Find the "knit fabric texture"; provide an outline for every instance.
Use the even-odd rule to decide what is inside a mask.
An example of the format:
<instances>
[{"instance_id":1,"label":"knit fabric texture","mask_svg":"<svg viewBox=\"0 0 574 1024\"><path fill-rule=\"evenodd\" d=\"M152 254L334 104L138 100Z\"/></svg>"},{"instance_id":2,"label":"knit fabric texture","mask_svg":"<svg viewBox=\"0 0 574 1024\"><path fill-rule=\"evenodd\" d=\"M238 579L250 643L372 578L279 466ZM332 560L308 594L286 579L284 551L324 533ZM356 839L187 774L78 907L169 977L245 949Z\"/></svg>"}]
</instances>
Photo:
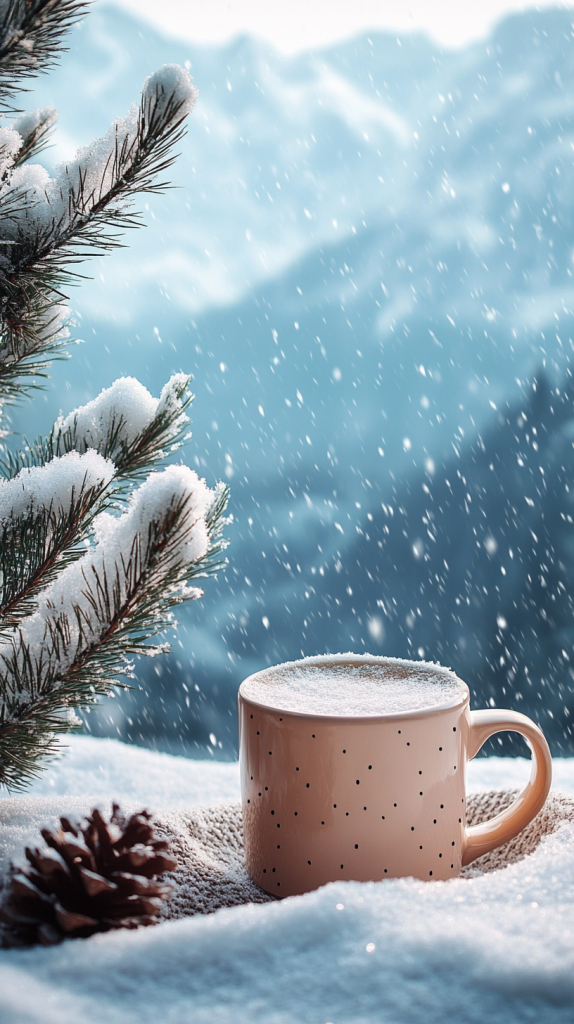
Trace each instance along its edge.
<instances>
[{"instance_id":1,"label":"knit fabric texture","mask_svg":"<svg viewBox=\"0 0 574 1024\"><path fill-rule=\"evenodd\" d=\"M244 859L241 808L238 803L223 806L180 812L163 813L155 818L158 835L170 839L173 854L178 861L178 868L169 876L174 884L174 893L162 912L165 919L176 919L199 914L209 914L221 908L251 903L266 903L275 899L257 886L247 875ZM474 877L489 872L501 870L531 854L543 837L557 830L564 822L574 820L574 796L552 791L543 808L532 822L516 837L501 847L481 857L463 869L461 877ZM466 809L468 825L478 824L491 818L509 806L518 794L517 790L499 790L468 795Z\"/></svg>"}]
</instances>

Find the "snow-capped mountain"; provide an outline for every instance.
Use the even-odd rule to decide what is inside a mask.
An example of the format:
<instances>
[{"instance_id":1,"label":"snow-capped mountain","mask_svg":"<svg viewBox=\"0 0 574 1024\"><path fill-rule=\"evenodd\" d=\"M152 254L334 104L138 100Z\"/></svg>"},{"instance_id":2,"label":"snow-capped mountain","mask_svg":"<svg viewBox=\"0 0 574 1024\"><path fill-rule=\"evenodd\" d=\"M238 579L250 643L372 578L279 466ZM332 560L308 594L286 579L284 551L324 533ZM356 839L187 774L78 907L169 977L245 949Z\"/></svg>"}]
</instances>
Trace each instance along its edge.
<instances>
[{"instance_id":1,"label":"snow-capped mountain","mask_svg":"<svg viewBox=\"0 0 574 1024\"><path fill-rule=\"evenodd\" d=\"M185 613L172 660L139 668L148 696L129 695L99 716L96 728L147 739L205 743L208 732L229 751L235 742L234 694L241 677L271 661L343 648L440 659L456 668L474 689L478 706L487 699L537 715L558 750L571 746L566 710L574 710L568 664L574 653L570 488L573 484L570 358L574 345L574 30L568 12L548 10L514 16L500 25L489 41L445 54L423 36L374 35L288 60L247 37L222 48L195 47L162 37L112 7L101 7L72 33L70 52L29 103L55 103L61 115L53 161L63 160L127 109L148 73L166 61L187 64L201 93L173 178L181 188L146 203L147 230L128 239L131 247L91 265L94 276L74 298L84 346L55 370L53 389L16 419L27 434L46 429L57 413L86 401L120 374L136 374L155 394L174 369L195 373L194 437L187 456L209 479L227 478L232 486L230 569Z\"/></svg>"}]
</instances>

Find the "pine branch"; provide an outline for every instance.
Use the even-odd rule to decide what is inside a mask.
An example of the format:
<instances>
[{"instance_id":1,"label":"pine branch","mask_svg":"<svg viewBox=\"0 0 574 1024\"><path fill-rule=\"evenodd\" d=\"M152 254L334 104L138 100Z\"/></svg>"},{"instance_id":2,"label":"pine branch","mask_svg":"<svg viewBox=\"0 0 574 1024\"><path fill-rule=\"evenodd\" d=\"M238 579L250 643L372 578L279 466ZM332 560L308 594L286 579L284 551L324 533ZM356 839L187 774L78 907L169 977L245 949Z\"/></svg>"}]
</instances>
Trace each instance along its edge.
<instances>
[{"instance_id":1,"label":"pine branch","mask_svg":"<svg viewBox=\"0 0 574 1024\"><path fill-rule=\"evenodd\" d=\"M0 110L10 111L14 109L8 102L18 91L26 91L22 82L47 71L54 65L63 49L62 37L86 11L89 5L85 0L4 0L0 5Z\"/></svg>"},{"instance_id":2,"label":"pine branch","mask_svg":"<svg viewBox=\"0 0 574 1024\"><path fill-rule=\"evenodd\" d=\"M203 593L192 582L215 572L221 566L227 489L219 485L212 493L191 469L173 465L133 487L153 466L180 447L187 429L188 376L173 376L156 400L132 378L123 378L92 402L57 420L48 436L31 442L23 453L2 455L0 466L5 478L0 484L0 783L18 789L38 772L41 760L54 751L54 736L75 724L74 708L85 707L131 675L133 655L159 653L168 647L149 640L174 622L173 608ZM70 327L66 290L81 278L76 265L91 255L122 246L122 232L143 222L133 206L137 193L158 192L169 186L161 177L174 160L174 146L183 138L185 118L195 105L196 93L187 71L168 64L144 83L141 103L52 177L39 165L28 162L46 146L56 114L49 107L15 119L10 127L0 127L0 405L21 399L45 377L49 359L63 355ZM25 80L46 70L60 52L62 35L86 9L85 0L0 0L0 109L10 110L8 102Z\"/></svg>"},{"instance_id":3,"label":"pine branch","mask_svg":"<svg viewBox=\"0 0 574 1024\"><path fill-rule=\"evenodd\" d=\"M43 380L48 377L48 370L54 359L68 358L64 350L69 340L71 319L69 308L56 299L49 303L45 295L37 294L31 289L27 317L16 332L0 321L0 405L14 404L25 398L30 391L41 389ZM3 293L0 280L0 301Z\"/></svg>"},{"instance_id":4,"label":"pine branch","mask_svg":"<svg viewBox=\"0 0 574 1024\"><path fill-rule=\"evenodd\" d=\"M110 505L105 499L107 484L103 483L95 487L80 487L78 494L72 492L69 509L56 511L53 506L5 521L0 527L0 638L8 636L8 628L36 611L38 594L56 578L67 566L85 553L85 546L81 544L87 537L95 516Z\"/></svg>"},{"instance_id":5,"label":"pine branch","mask_svg":"<svg viewBox=\"0 0 574 1024\"><path fill-rule=\"evenodd\" d=\"M169 454L173 455L190 436L187 432L189 419L186 413L194 397L188 390L191 378L187 374L177 373L168 381L157 400L134 378L121 378L91 402L58 419L47 437L25 442L24 448L16 452L7 451L0 455L0 475L10 480L25 468L46 465L54 459L72 451L83 453L90 449L97 451L101 456L114 462L116 478L126 480L138 480ZM134 421L139 420L140 429L134 428Z\"/></svg>"},{"instance_id":6,"label":"pine branch","mask_svg":"<svg viewBox=\"0 0 574 1024\"><path fill-rule=\"evenodd\" d=\"M86 413L90 407L78 410L56 424L55 446L68 450L84 451L93 447L105 458L113 459L116 469L117 477L127 481L140 479L169 454L173 455L190 435L186 433L189 420L186 411L195 397L188 390L191 378L183 373L173 375L164 388L157 403L136 380L125 378L115 383L136 385L130 400L131 411L113 404L110 409L111 414L100 429L86 429ZM149 400L150 417L138 432L133 430L134 411L132 406L135 398L141 408L144 400ZM99 399L107 397L105 391Z\"/></svg>"},{"instance_id":7,"label":"pine branch","mask_svg":"<svg viewBox=\"0 0 574 1024\"><path fill-rule=\"evenodd\" d=\"M84 552L78 546L87 535L94 517L109 499L109 486L114 474L114 465L92 451L82 455L75 452L56 458L46 466L25 468L15 477L0 486L0 631L6 633L6 629L35 610L34 598L41 588L47 586L68 563Z\"/></svg>"},{"instance_id":8,"label":"pine branch","mask_svg":"<svg viewBox=\"0 0 574 1024\"><path fill-rule=\"evenodd\" d=\"M39 375L42 363L62 345L61 324L52 333L47 329L48 311L67 297L63 291L79 278L71 267L91 255L102 254L123 244L120 236L126 229L141 226L141 216L131 208L136 193L161 192L169 186L156 180L176 159L172 149L185 135L184 120L196 102L196 91L187 72L175 65L169 65L145 81L140 107L134 107L126 119L114 123L107 136L88 147L54 179L47 179L40 194L36 168L30 179L27 165L15 171L0 201L0 215L4 228L3 252L0 256L0 298L4 306L0 342L0 391L9 400L21 393L20 376Z\"/></svg>"},{"instance_id":9,"label":"pine branch","mask_svg":"<svg viewBox=\"0 0 574 1024\"><path fill-rule=\"evenodd\" d=\"M227 497L224 487L212 496L191 471L181 467L171 467L162 474L153 474L137 491L129 510L112 525L106 522L96 550L68 568L47 592L38 612L0 646L0 783L16 789L36 774L38 761L53 751L53 735L70 727L65 715L70 709L87 706L130 673L133 654L155 655L167 646L149 646L148 640L173 622L171 608L183 601L199 597L202 592L188 585L189 581L213 573L220 565L222 517Z\"/></svg>"},{"instance_id":10,"label":"pine branch","mask_svg":"<svg viewBox=\"0 0 574 1024\"><path fill-rule=\"evenodd\" d=\"M15 156L13 167L18 167L45 150L49 144L51 132L58 118L58 111L52 107L46 108L39 108L30 114L24 114L13 122L12 129L20 135L22 142L20 147Z\"/></svg>"},{"instance_id":11,"label":"pine branch","mask_svg":"<svg viewBox=\"0 0 574 1024\"><path fill-rule=\"evenodd\" d=\"M185 412L193 397L190 393L182 400L190 380L185 374L175 374L156 401L135 379L121 379L91 403L58 420L47 439L40 439L14 455L10 451L0 465L9 484L0 487L0 632L36 611L36 595L73 561L86 552L81 543L88 537L94 518L118 496L125 481L139 479L165 456L165 445L172 452L178 448L189 419ZM141 409L148 404L148 420L139 431L133 429L133 403ZM93 467L89 483L82 456L87 453L101 475L95 484ZM16 512L11 495L15 493L23 508ZM68 479L62 482L62 471L68 468ZM73 466L66 461L71 452ZM52 496L59 490L59 502Z\"/></svg>"}]
</instances>

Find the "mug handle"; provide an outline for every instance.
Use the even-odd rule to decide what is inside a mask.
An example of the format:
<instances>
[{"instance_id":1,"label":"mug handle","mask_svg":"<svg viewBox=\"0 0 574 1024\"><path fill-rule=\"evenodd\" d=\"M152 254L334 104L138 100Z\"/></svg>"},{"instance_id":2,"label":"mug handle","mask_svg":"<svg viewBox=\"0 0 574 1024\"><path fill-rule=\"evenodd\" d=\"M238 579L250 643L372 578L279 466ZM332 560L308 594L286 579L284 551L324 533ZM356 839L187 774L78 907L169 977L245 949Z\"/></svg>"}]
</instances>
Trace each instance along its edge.
<instances>
[{"instance_id":1,"label":"mug handle","mask_svg":"<svg viewBox=\"0 0 574 1024\"><path fill-rule=\"evenodd\" d=\"M468 747L468 760L473 759L487 739L495 733L508 730L518 732L526 738L532 752L532 768L529 782L514 802L506 809L488 821L466 828L463 848L462 865L467 865L482 855L502 845L518 835L543 807L551 785L552 775L552 761L548 744L541 730L533 721L523 714L509 710L487 709L470 712L470 735Z\"/></svg>"}]
</instances>

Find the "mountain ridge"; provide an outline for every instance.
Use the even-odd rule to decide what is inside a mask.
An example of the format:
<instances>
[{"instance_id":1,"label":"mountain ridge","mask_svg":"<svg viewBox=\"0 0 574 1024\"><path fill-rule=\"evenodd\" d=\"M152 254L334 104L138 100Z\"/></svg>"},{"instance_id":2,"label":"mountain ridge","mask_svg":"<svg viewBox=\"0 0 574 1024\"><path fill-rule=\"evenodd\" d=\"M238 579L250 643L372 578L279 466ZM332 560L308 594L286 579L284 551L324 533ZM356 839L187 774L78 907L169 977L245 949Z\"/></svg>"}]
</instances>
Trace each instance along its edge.
<instances>
[{"instance_id":1,"label":"mountain ridge","mask_svg":"<svg viewBox=\"0 0 574 1024\"><path fill-rule=\"evenodd\" d=\"M492 491L483 501L498 547L479 564L490 596L472 622L457 612L462 583L444 593L445 637L421 628L420 619L435 623L436 607L420 597L415 547L421 539L421 494L460 481L434 543L438 562L452 560L453 531L466 539L456 556L460 580L476 563L469 537L485 517L467 513L459 473L473 486L485 487L480 442L497 445L515 492L521 486L508 469L519 456L509 425L529 413L533 385L569 395L574 331L573 233L574 209L574 41L571 16L564 11L529 12L507 18L487 41L458 52L442 52L429 39L369 34L322 52L283 58L250 38L208 49L162 38L127 15L102 6L71 35L71 51L37 94L61 108L58 160L125 111L147 74L164 61L188 62L201 94L173 181L185 188L148 202L149 230L127 240L133 247L91 264L94 277L73 300L85 345L60 367L44 400L14 417L29 433L45 431L66 397L66 413L123 373L137 375L154 393L174 369L194 372L194 435L187 459L209 477L230 480L234 518L229 571L183 619L176 653L164 668L137 669L149 695L127 695L100 714L98 728L153 742L202 744L212 731L229 754L235 742L234 695L240 678L258 664L336 646L342 637L392 654L460 659L479 702L522 692L493 661L497 616L510 620L513 600L523 611L508 665L516 680L529 658L549 684L537 713L558 749L572 749L562 709L574 707L570 691L558 692L566 664L556 644L558 633L574 658L574 632L569 625L570 577L560 569L566 617L553 637L533 606L518 601L534 563L550 557L531 543L527 515L519 527L523 571L512 574L514 593L496 583L509 549ZM553 492L570 485L569 450L562 427L552 427L543 458L563 458L564 472L553 477ZM341 602L349 586L355 601L331 630L326 614L327 561ZM553 558L570 567L568 519L557 523ZM404 531L390 541L385 509L401 506ZM528 479L546 469L529 434ZM474 660L458 644L454 615L461 617ZM377 560L386 573L373 588L362 579ZM411 581L421 612L409 627L413 602L401 581ZM200 688L195 709L184 704L182 685ZM541 516L550 516L549 497L533 492ZM361 537L371 531L377 550L361 547ZM351 619L362 618L363 630L349 632Z\"/></svg>"}]
</instances>

